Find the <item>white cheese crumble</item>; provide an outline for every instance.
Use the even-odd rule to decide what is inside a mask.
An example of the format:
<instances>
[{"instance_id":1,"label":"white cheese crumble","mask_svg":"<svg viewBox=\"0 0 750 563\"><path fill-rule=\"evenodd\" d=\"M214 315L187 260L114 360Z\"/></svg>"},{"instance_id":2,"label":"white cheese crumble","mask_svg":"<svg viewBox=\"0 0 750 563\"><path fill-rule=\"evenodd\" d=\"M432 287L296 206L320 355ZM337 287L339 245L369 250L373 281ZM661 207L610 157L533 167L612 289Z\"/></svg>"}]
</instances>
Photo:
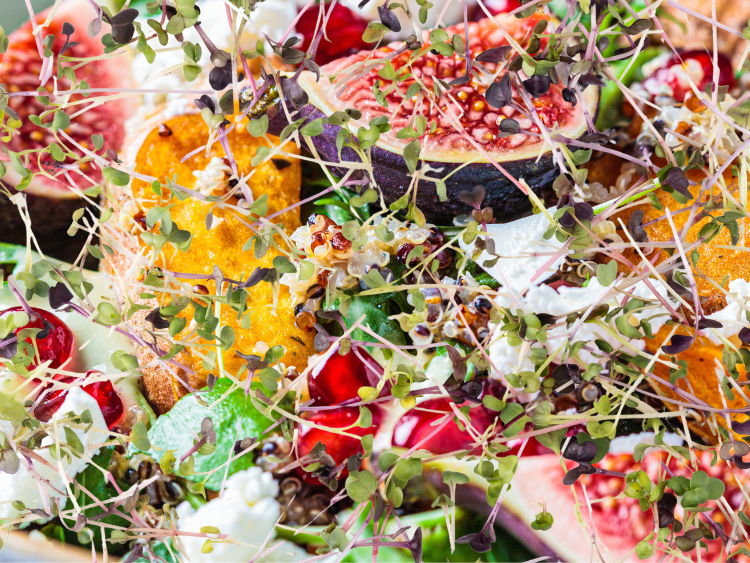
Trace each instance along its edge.
<instances>
[{"instance_id":1,"label":"white cheese crumble","mask_svg":"<svg viewBox=\"0 0 750 563\"><path fill-rule=\"evenodd\" d=\"M487 231L495 244L495 251L501 257L494 266L484 269L494 278L512 289L514 293L519 293L534 284L539 284L555 273L562 263L562 256L556 258L533 283L531 280L537 273L552 257L552 253L557 251L562 246L554 236L549 240L543 240L543 234L550 227L549 219L542 213L508 223L487 225ZM480 266L492 257L485 249L477 261ZM459 238L461 248L470 252L474 250L474 243L467 244Z\"/></svg>"},{"instance_id":2,"label":"white cheese crumble","mask_svg":"<svg viewBox=\"0 0 750 563\"><path fill-rule=\"evenodd\" d=\"M71 464L64 458L59 462L49 454L49 449L40 449L37 453L53 467L32 460L33 470L49 483L41 483L29 472L23 459L19 470L14 474L0 472L0 519L10 519L18 517L19 513L12 505L12 501L20 501L29 509L44 509L58 500L63 502L67 496L65 483L71 483L70 479L87 467L89 459L98 453L98 445L106 441L109 433L101 411L95 399L79 388L70 388L63 403L50 420L50 424L65 417L71 411L78 416L88 409L92 415L93 425L87 434L82 430L73 430L84 446L83 456L79 458L73 457ZM0 421L0 427L7 437L13 435L13 427L9 421ZM41 446L49 446L55 443L52 437L46 437ZM60 439L65 442L63 427L58 427ZM62 464L62 472L60 472L58 463ZM40 491L44 490L44 500Z\"/></svg>"},{"instance_id":3,"label":"white cheese crumble","mask_svg":"<svg viewBox=\"0 0 750 563\"><path fill-rule=\"evenodd\" d=\"M248 561L254 558L266 540L273 537L275 525L281 513L281 507L275 497L278 493L278 485L270 472L263 472L258 466L236 473L228 478L222 496L207 503L196 510L187 502L181 503L176 509L179 517L178 529L182 531L199 532L203 526L214 526L237 543L214 542L212 553L204 553L200 550L207 539L204 537L180 536L186 558L192 563L203 563ZM291 542L283 541L281 546L258 560L266 562L302 560L308 556L304 550ZM265 549L273 546L276 542L269 540Z\"/></svg>"}]
</instances>

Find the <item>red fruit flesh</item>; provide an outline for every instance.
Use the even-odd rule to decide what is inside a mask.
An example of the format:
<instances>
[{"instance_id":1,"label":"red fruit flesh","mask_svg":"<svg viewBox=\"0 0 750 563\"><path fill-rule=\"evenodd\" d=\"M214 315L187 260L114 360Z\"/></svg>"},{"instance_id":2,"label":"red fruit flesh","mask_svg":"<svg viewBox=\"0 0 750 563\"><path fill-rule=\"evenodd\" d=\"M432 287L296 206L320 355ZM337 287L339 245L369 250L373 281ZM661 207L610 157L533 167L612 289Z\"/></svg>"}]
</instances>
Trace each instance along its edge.
<instances>
[{"instance_id":1,"label":"red fruit flesh","mask_svg":"<svg viewBox=\"0 0 750 563\"><path fill-rule=\"evenodd\" d=\"M333 458L337 465L343 463L351 456L359 452L364 453L360 440L350 436L333 433L321 428L314 428L304 425L299 425L299 432L297 446L298 457L302 457L308 454L319 441L325 444L327 453ZM320 426L331 428L344 428L355 423L359 417L359 409L353 407L319 411L305 415L304 418ZM356 427L346 430L347 433L362 436L376 432L382 418L380 408L373 406L369 406L372 416L373 425L368 428ZM302 476L309 484L319 484L317 479L313 477L309 473L301 471ZM340 478L345 478L348 472L345 468Z\"/></svg>"},{"instance_id":2,"label":"red fruit flesh","mask_svg":"<svg viewBox=\"0 0 750 563\"><path fill-rule=\"evenodd\" d=\"M428 438L436 429L435 422L443 418L445 414L452 412L449 399L439 398L425 401L419 404L401 417L394 427L392 442L394 446L410 449L415 447L428 450L434 454L443 454L471 448L474 442L469 433L460 429L455 421L451 421L432 437ZM494 421L498 414L480 405L471 409L470 413L472 427L482 434Z\"/></svg>"},{"instance_id":3,"label":"red fruit flesh","mask_svg":"<svg viewBox=\"0 0 750 563\"><path fill-rule=\"evenodd\" d=\"M47 336L43 338L36 337L36 345L42 362L50 361L50 368L57 369L67 363L73 354L74 338L69 328L55 315L47 311L37 308L31 308L34 314L30 316L30 322L25 326L14 331L16 335L24 328L30 328L49 329ZM14 307L3 311L0 316L23 311L23 307ZM43 319L50 323L51 328L44 323ZM25 341L31 344L32 340L28 337ZM37 363L32 363L33 367Z\"/></svg>"},{"instance_id":4,"label":"red fruit flesh","mask_svg":"<svg viewBox=\"0 0 750 563\"><path fill-rule=\"evenodd\" d=\"M43 64L33 32L32 22L27 22L9 36L9 48L0 57L0 84L4 84L7 92L36 91L40 86L40 74ZM54 34L55 40L51 49L54 54L54 77L59 63L63 68L81 63L59 61L58 53L66 41L61 29L66 21L76 28L69 41L80 43L66 50L64 57L81 58L94 57L104 54L100 37L89 38L86 31L90 21L96 17L96 12L88 2L80 0L62 2L50 25L41 32L41 38ZM112 101L90 109L73 118L66 132L84 147L93 149L91 137L94 133L104 136L104 149L119 150L125 135L124 122L135 109L135 97ZM16 96L9 99L9 106L18 113L24 124L6 145L8 149L17 152L46 148L55 139L51 130L38 127L28 120L30 114L40 115L51 107L45 106L35 97ZM114 59L87 62L75 71L78 83L84 79L90 88L130 87L129 65ZM25 191L34 194L57 198L78 198L64 183L41 176L36 176ZM71 115L81 111L99 96L112 94L92 93L88 99L76 94L66 99L71 103L78 102L63 111ZM80 169L95 182L101 181L101 170L85 162ZM69 90L73 85L67 77L59 76L56 85L58 91ZM54 174L56 165L48 153L41 157L43 167ZM75 172L70 175L82 189L90 188L90 183ZM43 86L48 93L54 91L55 85L51 77ZM37 15L37 23L44 23L49 15L49 10ZM28 166L34 172L38 171L37 158L31 158ZM66 143L70 149L82 156L75 148ZM51 115L43 120L52 121ZM90 103L80 104L85 99ZM73 163L70 158L65 163Z\"/></svg>"},{"instance_id":5,"label":"red fruit flesh","mask_svg":"<svg viewBox=\"0 0 750 563\"><path fill-rule=\"evenodd\" d=\"M124 410L123 402L115 390L110 380L96 382L82 387L83 390L97 401L108 429L115 427L122 417ZM47 422L62 405L67 394L67 390L57 390L46 395L35 409L35 417L42 422ZM95 374L103 374L95 369L86 373L85 377ZM65 377L59 380L66 382L73 382L72 378ZM53 384L49 383L47 389Z\"/></svg>"},{"instance_id":6,"label":"red fruit flesh","mask_svg":"<svg viewBox=\"0 0 750 563\"><path fill-rule=\"evenodd\" d=\"M706 85L713 82L713 57L704 51L695 50L682 53L673 57L644 81L643 85L648 92L654 96L671 92L672 97L678 102L684 101L686 94L692 90L688 75L702 92ZM735 81L731 63L726 56L719 54L717 60L719 71L719 84L728 86L731 91L735 87Z\"/></svg>"},{"instance_id":7,"label":"red fruit flesh","mask_svg":"<svg viewBox=\"0 0 750 563\"><path fill-rule=\"evenodd\" d=\"M563 560L577 561L589 560L591 545L589 533L584 534L579 526L566 526L564 522L576 512L576 503L590 501L590 507L579 507L586 525L595 529L600 550L607 553L612 561L634 560L633 550L637 543L653 531L654 521L652 511L641 511L638 501L627 497L615 498L624 491L625 483L623 478L596 474L582 476L575 485L577 501L569 487L562 484L564 473L557 455L544 455L527 458L524 453L513 481L513 489L505 506L515 512L524 512L532 518L539 509L537 503L546 502L546 508L556 520L551 530L538 534L539 539L554 549ZM747 485L747 474L732 468L721 462L711 467L712 452L696 452L700 469L723 481L726 487L724 498L736 513L743 499L740 487ZM644 469L654 481L658 471L664 472L661 462L667 462L666 453L650 453L645 456L643 463L636 463L631 454L609 455L596 466L609 470L626 473ZM707 540L708 553L703 549L701 555L702 561L718 561L721 548L721 540ZM729 534L732 527L721 511L715 509L707 514ZM682 475L689 478L691 474L682 463L672 458L667 466L673 475ZM674 516L683 522L684 512L678 503ZM662 554L656 551L651 561L657 561ZM710 500L708 506L715 507L716 503ZM575 464L567 462L568 469ZM689 554L695 559L695 550Z\"/></svg>"},{"instance_id":8,"label":"red fruit flesh","mask_svg":"<svg viewBox=\"0 0 750 563\"><path fill-rule=\"evenodd\" d=\"M523 129L539 134L539 129L533 121L509 106L496 110L489 106L485 98L485 87L473 80L451 88L451 102L444 107L426 96L421 101L421 107L416 109L414 100L402 101L406 90L414 83L414 79L401 80L396 87L402 92L390 91L393 83L380 77L377 68L358 79L336 84L336 88L343 88L338 100L362 111L366 120L383 115L389 115L390 131L381 135L381 140L390 150L403 149L409 140L397 139L398 130L408 126L414 114L424 115L428 121L435 119L437 124L435 131L424 133L431 143L447 151L474 151L474 147L456 127L450 115L455 114L461 125L477 144L490 153L505 153L524 145L540 142L538 138L520 133L508 136L500 132L499 123L506 118L515 118ZM465 76L465 61L457 56L449 57L429 52L412 62L412 51L407 51L391 59L397 74L405 66L431 90L436 77L446 82ZM534 100L534 107L539 118L545 126L550 128L556 123L565 128L577 118L580 108L575 108L562 99L562 85L552 85L548 92ZM507 45L507 38L492 18L469 23L469 49L473 58L490 48ZM393 57L393 52L402 45L394 43L376 50L374 54L368 50L332 62L323 69L326 74L345 76L344 69L372 57L379 58ZM503 24L513 25L506 31L519 42L524 42L530 35L534 25L547 17L540 14L520 20L513 18ZM385 96L389 103L387 108L380 104L373 93L375 81L380 81L379 89L391 92ZM448 35L464 35L464 24L446 28ZM525 106L520 94L513 86L513 101ZM492 73L498 69L499 63L483 63Z\"/></svg>"},{"instance_id":9,"label":"red fruit flesh","mask_svg":"<svg viewBox=\"0 0 750 563\"><path fill-rule=\"evenodd\" d=\"M314 60L321 65L351 54L368 46L361 38L368 24L366 20L345 6L337 3L331 13L326 26L326 36L321 37ZM303 38L301 50L306 51L314 40L316 31L321 31L318 25L319 15L319 4L303 12L295 27ZM330 10L330 3L325 3L325 14Z\"/></svg>"},{"instance_id":10,"label":"red fruit flesh","mask_svg":"<svg viewBox=\"0 0 750 563\"><path fill-rule=\"evenodd\" d=\"M489 0L483 4L492 15L509 13L521 6L519 0ZM486 16L485 11L478 7L477 11L478 19Z\"/></svg>"},{"instance_id":11,"label":"red fruit flesh","mask_svg":"<svg viewBox=\"0 0 750 563\"><path fill-rule=\"evenodd\" d=\"M308 377L308 389L315 406L325 406L338 405L348 400L358 398L358 390L363 386L373 386L377 384L378 375L383 370L372 357L362 348L356 348L343 355L339 354L337 350L326 359L322 361L322 365L316 365L311 371Z\"/></svg>"}]
</instances>

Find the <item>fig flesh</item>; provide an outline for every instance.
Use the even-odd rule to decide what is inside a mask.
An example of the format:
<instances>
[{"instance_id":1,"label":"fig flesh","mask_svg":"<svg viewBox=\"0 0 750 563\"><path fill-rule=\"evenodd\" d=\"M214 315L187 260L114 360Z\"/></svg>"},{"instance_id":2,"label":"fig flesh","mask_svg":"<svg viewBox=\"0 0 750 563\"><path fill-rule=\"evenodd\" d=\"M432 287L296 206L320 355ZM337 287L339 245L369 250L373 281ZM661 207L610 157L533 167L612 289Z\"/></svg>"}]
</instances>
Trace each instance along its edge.
<instances>
[{"instance_id":1,"label":"fig flesh","mask_svg":"<svg viewBox=\"0 0 750 563\"><path fill-rule=\"evenodd\" d=\"M492 207L497 218L512 218L530 207L529 199L518 187L514 179L522 179L538 193L557 176L550 147L540 134L539 122L548 130L558 125L557 134L574 140L586 132L586 112L595 119L599 97L598 87L590 86L583 91L583 103L571 104L562 99L563 84L551 84L547 92L535 97L512 86L509 103L496 109L486 99L487 84L479 81L473 74L466 78L466 60L456 54L446 56L431 48L427 33L422 41L424 54L417 56L402 43L394 43L374 51L363 51L321 67L321 79L308 70L300 74L297 82L307 95L307 101L291 119L305 118L309 122L351 108L361 111L362 118L349 122L349 130L355 132L376 118L386 118L392 129L382 133L371 151L374 178L389 204L402 197L410 187L413 179L404 157L405 148L417 137L421 146L416 204L429 220L445 222L460 214L470 213L472 208L459 199L460 192L483 184L487 194L483 205ZM488 50L507 45L507 34L523 45L544 15L538 14L521 20L505 16L468 23L469 49L472 60ZM323 133L311 138L321 159L328 162L360 162L359 155L350 148L343 148L340 161L336 140L341 127L324 122ZM289 123L287 117L295 111L287 99L287 112L278 105L271 109L271 131L278 133ZM514 56L509 46L498 62L488 62L488 57L480 57L482 67L493 73ZM448 36L465 36L462 24L444 29ZM363 61L385 59L393 66L368 64L363 72ZM435 101L437 80L450 88ZM397 82L383 78L407 73L411 75ZM434 179L444 180L445 190L439 189ZM535 112L527 114L527 102L532 104Z\"/></svg>"}]
</instances>

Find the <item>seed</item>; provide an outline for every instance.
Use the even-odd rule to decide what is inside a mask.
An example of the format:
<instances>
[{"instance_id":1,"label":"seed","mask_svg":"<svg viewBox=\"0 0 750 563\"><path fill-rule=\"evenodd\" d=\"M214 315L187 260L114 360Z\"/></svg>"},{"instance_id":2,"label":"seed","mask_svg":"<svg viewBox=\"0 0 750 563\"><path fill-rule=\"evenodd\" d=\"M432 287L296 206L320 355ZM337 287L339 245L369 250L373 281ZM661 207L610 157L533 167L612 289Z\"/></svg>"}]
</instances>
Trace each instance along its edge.
<instances>
[{"instance_id":1,"label":"seed","mask_svg":"<svg viewBox=\"0 0 750 563\"><path fill-rule=\"evenodd\" d=\"M411 243L403 243L398 247L397 252L397 258L402 264L406 264L406 261L410 252L415 248L415 245ZM411 266L418 262L413 257Z\"/></svg>"},{"instance_id":2,"label":"seed","mask_svg":"<svg viewBox=\"0 0 750 563\"><path fill-rule=\"evenodd\" d=\"M440 251L437 255L435 259L439 261L439 269L444 269L450 266L453 260L452 256L448 250L446 249Z\"/></svg>"},{"instance_id":3,"label":"seed","mask_svg":"<svg viewBox=\"0 0 750 563\"><path fill-rule=\"evenodd\" d=\"M168 137L172 135L173 133L171 129L166 124L162 123L158 125L158 135L161 137Z\"/></svg>"},{"instance_id":4,"label":"seed","mask_svg":"<svg viewBox=\"0 0 750 563\"><path fill-rule=\"evenodd\" d=\"M443 235L441 231L436 227L430 227L430 234L426 240L426 242L432 245L437 246L441 245L443 240Z\"/></svg>"},{"instance_id":5,"label":"seed","mask_svg":"<svg viewBox=\"0 0 750 563\"><path fill-rule=\"evenodd\" d=\"M36 130L31 132L30 137L33 141L40 142L44 140L44 134L42 131Z\"/></svg>"},{"instance_id":6,"label":"seed","mask_svg":"<svg viewBox=\"0 0 750 563\"><path fill-rule=\"evenodd\" d=\"M301 312L305 310L305 305L302 303L298 304L294 307L294 313L295 317L299 315Z\"/></svg>"},{"instance_id":7,"label":"seed","mask_svg":"<svg viewBox=\"0 0 750 563\"><path fill-rule=\"evenodd\" d=\"M472 110L477 111L483 111L485 108L485 102L482 100L478 99L473 102L472 106Z\"/></svg>"},{"instance_id":8,"label":"seed","mask_svg":"<svg viewBox=\"0 0 750 563\"><path fill-rule=\"evenodd\" d=\"M200 284L195 284L192 289L194 293L197 293L202 295L206 295L210 294L208 288L204 285Z\"/></svg>"},{"instance_id":9,"label":"seed","mask_svg":"<svg viewBox=\"0 0 750 563\"><path fill-rule=\"evenodd\" d=\"M331 244L334 250L341 251L345 251L351 249L352 245L352 242L345 238L340 231L336 231L333 235L331 240Z\"/></svg>"},{"instance_id":10,"label":"seed","mask_svg":"<svg viewBox=\"0 0 750 563\"><path fill-rule=\"evenodd\" d=\"M321 270L318 274L317 278L318 284L322 287L327 287L329 276L330 278L331 271L329 270Z\"/></svg>"},{"instance_id":11,"label":"seed","mask_svg":"<svg viewBox=\"0 0 750 563\"><path fill-rule=\"evenodd\" d=\"M463 91L459 91L457 95L458 99L462 101L465 101L468 97L468 96L467 92Z\"/></svg>"},{"instance_id":12,"label":"seed","mask_svg":"<svg viewBox=\"0 0 750 563\"><path fill-rule=\"evenodd\" d=\"M707 107L700 98L696 96L694 92L690 91L685 97L684 101L685 105L691 112L696 113L700 113L706 110Z\"/></svg>"},{"instance_id":13,"label":"seed","mask_svg":"<svg viewBox=\"0 0 750 563\"><path fill-rule=\"evenodd\" d=\"M312 234L311 250L315 250L318 247L323 245L327 242L324 235L322 231L317 231Z\"/></svg>"},{"instance_id":14,"label":"seed","mask_svg":"<svg viewBox=\"0 0 750 563\"><path fill-rule=\"evenodd\" d=\"M492 302L484 296L478 296L474 302L474 306L476 310L480 313L487 315L491 311L492 307Z\"/></svg>"},{"instance_id":15,"label":"seed","mask_svg":"<svg viewBox=\"0 0 750 563\"><path fill-rule=\"evenodd\" d=\"M305 310L295 317L295 325L303 331L310 332L314 329L315 317L313 314L306 310Z\"/></svg>"},{"instance_id":16,"label":"seed","mask_svg":"<svg viewBox=\"0 0 750 563\"><path fill-rule=\"evenodd\" d=\"M321 286L317 284L312 286L308 289L308 299L317 299L322 297L325 293L325 288L321 287Z\"/></svg>"},{"instance_id":17,"label":"seed","mask_svg":"<svg viewBox=\"0 0 750 563\"><path fill-rule=\"evenodd\" d=\"M134 221L135 221L141 226L144 231L148 231L149 230L146 222L146 216L143 212L139 210L133 217Z\"/></svg>"},{"instance_id":18,"label":"seed","mask_svg":"<svg viewBox=\"0 0 750 563\"><path fill-rule=\"evenodd\" d=\"M335 228L336 223L324 215L315 215L315 219L313 231L323 231L328 230L328 227L334 226ZM310 220L308 218L308 224L310 224ZM312 218L312 214L310 217Z\"/></svg>"},{"instance_id":19,"label":"seed","mask_svg":"<svg viewBox=\"0 0 750 563\"><path fill-rule=\"evenodd\" d=\"M598 387L594 384L589 383L585 385L580 388L580 395L584 402L592 402L598 399L599 395L599 391Z\"/></svg>"},{"instance_id":20,"label":"seed","mask_svg":"<svg viewBox=\"0 0 750 563\"><path fill-rule=\"evenodd\" d=\"M429 329L423 325L417 325L415 328L415 332L419 335L424 337L428 337L431 334Z\"/></svg>"}]
</instances>

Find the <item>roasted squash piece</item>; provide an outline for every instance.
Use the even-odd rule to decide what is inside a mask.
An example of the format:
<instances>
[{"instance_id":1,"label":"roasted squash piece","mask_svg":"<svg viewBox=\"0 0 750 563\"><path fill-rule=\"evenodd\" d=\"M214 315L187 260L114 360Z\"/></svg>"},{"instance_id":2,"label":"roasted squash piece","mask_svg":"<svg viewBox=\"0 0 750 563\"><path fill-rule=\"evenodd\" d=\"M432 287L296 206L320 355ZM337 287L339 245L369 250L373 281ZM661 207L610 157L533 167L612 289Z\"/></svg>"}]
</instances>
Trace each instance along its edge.
<instances>
[{"instance_id":1,"label":"roasted squash piece","mask_svg":"<svg viewBox=\"0 0 750 563\"><path fill-rule=\"evenodd\" d=\"M252 249L243 250L252 233L249 227L255 221L246 213L236 215L226 210L214 209L214 224L209 231L206 227L206 215L214 206L191 196L183 201L172 198L171 218L179 228L189 230L193 236L188 252L178 251L168 245L155 265L173 272L210 275L216 264L226 277L236 280L245 279L258 267L271 268L273 259L279 253L272 248L262 259L255 259ZM313 353L312 336L296 327L290 296L286 287L263 282L247 289L249 326L243 328L237 320L237 313L226 305L220 306L220 326L231 326L236 336L234 344L222 357L224 370L235 375L244 362L236 353L263 355L270 346L283 345L286 351L281 361L286 366L302 371L307 366L307 358ZM157 178L164 183L167 179L193 189L198 181L192 172L206 169L212 157L226 157L219 142L214 143L208 155L204 149L182 163L181 158L204 144L207 136L205 123L199 114L178 116L167 121L161 135L158 127L147 134L135 160L136 172ZM258 147L267 143L248 134L243 121L227 136L240 174L252 174L247 181L255 200L267 194L268 217L298 202L301 182L299 159L281 156L254 168L250 164ZM208 372L202 364L208 350L216 350L216 344L200 340L197 347L187 347L176 359L196 373L190 374L178 369L148 368L144 370L144 384L147 396L158 412L166 412L186 390L178 380L183 378L192 388L204 385ZM135 179L131 184L132 196L143 214L160 202L149 183ZM272 219L290 234L300 224L299 209L295 208ZM139 299L144 287L131 279L128 284L128 294L133 302L165 306L169 299L165 294L159 301ZM130 265L119 256L109 260L109 266L122 277ZM202 283L211 295L217 293L213 280L179 279L191 286ZM192 306L184 310L188 326L178 338L185 338L191 330ZM153 353L143 348L138 356L142 366L153 359ZM167 188L161 195L161 205L166 203L170 192ZM140 311L132 320L142 323L145 315ZM296 147L290 144L284 149L293 154L297 153ZM148 251L139 236L141 251ZM275 238L283 247L280 234ZM129 236L132 245L136 236Z\"/></svg>"}]
</instances>

